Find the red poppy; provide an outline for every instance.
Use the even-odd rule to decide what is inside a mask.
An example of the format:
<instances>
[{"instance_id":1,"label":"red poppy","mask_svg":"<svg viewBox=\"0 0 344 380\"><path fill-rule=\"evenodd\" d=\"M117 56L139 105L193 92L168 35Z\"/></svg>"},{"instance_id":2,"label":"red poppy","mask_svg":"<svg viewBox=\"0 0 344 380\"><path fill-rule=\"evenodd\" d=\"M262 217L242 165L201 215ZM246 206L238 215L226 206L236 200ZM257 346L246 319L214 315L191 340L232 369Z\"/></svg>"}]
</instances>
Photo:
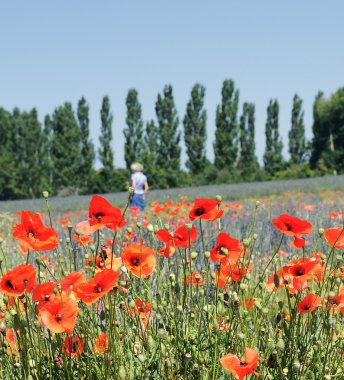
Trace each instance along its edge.
<instances>
[{"instance_id":1,"label":"red poppy","mask_svg":"<svg viewBox=\"0 0 344 380\"><path fill-rule=\"evenodd\" d=\"M172 257L175 252L175 247L174 247L169 244L165 244L164 247L158 250L158 254L161 256L165 256L167 258Z\"/></svg>"},{"instance_id":2,"label":"red poppy","mask_svg":"<svg viewBox=\"0 0 344 380\"><path fill-rule=\"evenodd\" d=\"M299 311L301 314L305 313L309 313L313 311L318 307L321 305L321 297L314 294L310 293L300 302L298 303L297 307Z\"/></svg>"},{"instance_id":3,"label":"red poppy","mask_svg":"<svg viewBox=\"0 0 344 380\"><path fill-rule=\"evenodd\" d=\"M13 237L18 240L29 249L36 251L45 250L50 250L56 248L58 245L58 236L54 228L49 227L45 227L42 222L39 214L34 214L29 211L21 211L21 223L13 226Z\"/></svg>"},{"instance_id":4,"label":"red poppy","mask_svg":"<svg viewBox=\"0 0 344 380\"><path fill-rule=\"evenodd\" d=\"M191 276L188 274L186 279L186 284L189 285L202 286L204 282L204 278L203 277L200 273L196 272L193 272ZM185 280L182 280L182 284L184 284L185 282Z\"/></svg>"},{"instance_id":5,"label":"red poppy","mask_svg":"<svg viewBox=\"0 0 344 380\"><path fill-rule=\"evenodd\" d=\"M67 356L71 356L76 359L79 355L83 353L83 346L85 342L85 339L80 339L78 335L74 335L73 337L71 336L67 336L65 340L64 344L62 347L62 352L66 354Z\"/></svg>"},{"instance_id":6,"label":"red poppy","mask_svg":"<svg viewBox=\"0 0 344 380\"><path fill-rule=\"evenodd\" d=\"M277 219L273 219L273 223L275 227L285 235L294 236L294 243L295 247L300 248L304 246L305 240L298 235L306 235L312 233L312 225L308 221L299 219L299 218L291 216L286 214L281 214Z\"/></svg>"},{"instance_id":7,"label":"red poppy","mask_svg":"<svg viewBox=\"0 0 344 380\"><path fill-rule=\"evenodd\" d=\"M190 243L194 243L197 239L197 230L193 225L189 231L184 224L179 227L171 234L166 230L160 230L156 232L157 238L161 241L165 242L167 245L171 245L178 248L188 248Z\"/></svg>"},{"instance_id":8,"label":"red poppy","mask_svg":"<svg viewBox=\"0 0 344 380\"><path fill-rule=\"evenodd\" d=\"M218 210L217 207L220 203L220 201L212 200L214 199L200 198L196 198L194 201L194 205L189 214L189 219L194 220L198 218L207 220L209 221L213 221L219 218L223 215L223 210Z\"/></svg>"},{"instance_id":9,"label":"red poppy","mask_svg":"<svg viewBox=\"0 0 344 380\"><path fill-rule=\"evenodd\" d=\"M340 249L344 249L344 229L342 228L329 228L331 229L327 229L324 233L325 238L329 245L335 248Z\"/></svg>"},{"instance_id":10,"label":"red poppy","mask_svg":"<svg viewBox=\"0 0 344 380\"><path fill-rule=\"evenodd\" d=\"M36 285L36 271L33 265L28 265L22 264L9 271L2 277L0 285L0 289L3 294L10 296L20 296L25 292L31 292Z\"/></svg>"},{"instance_id":11,"label":"red poppy","mask_svg":"<svg viewBox=\"0 0 344 380\"><path fill-rule=\"evenodd\" d=\"M231 353L221 357L220 361L223 367L227 370L232 373L232 374L237 380L241 380L246 376L251 374L258 375L254 370L258 364L258 358L259 358L258 354L254 349L250 348L245 348L245 357L242 361L235 355Z\"/></svg>"},{"instance_id":12,"label":"red poppy","mask_svg":"<svg viewBox=\"0 0 344 380\"><path fill-rule=\"evenodd\" d=\"M95 341L92 353L96 355L101 354L101 355L108 351L108 343L109 339L107 335L103 332L101 332Z\"/></svg>"},{"instance_id":13,"label":"red poppy","mask_svg":"<svg viewBox=\"0 0 344 380\"><path fill-rule=\"evenodd\" d=\"M120 275L119 272L116 272L111 269L105 269L98 273L91 279L86 283L78 285L75 290L75 293L77 297L87 304L91 304L104 295L111 291L118 280Z\"/></svg>"},{"instance_id":14,"label":"red poppy","mask_svg":"<svg viewBox=\"0 0 344 380\"><path fill-rule=\"evenodd\" d=\"M39 308L38 315L38 319L41 324L46 327L50 330L56 333L66 332L67 334L71 334L74 329L76 321L78 311L78 307L76 302L71 298L67 295L63 294L56 294L58 295L51 296L49 302L45 302L43 307Z\"/></svg>"},{"instance_id":15,"label":"red poppy","mask_svg":"<svg viewBox=\"0 0 344 380\"><path fill-rule=\"evenodd\" d=\"M92 242L92 241L91 237L86 235L85 236L77 235L79 234L74 234L73 238L75 239L79 246L83 246L87 244L91 244Z\"/></svg>"},{"instance_id":16,"label":"red poppy","mask_svg":"<svg viewBox=\"0 0 344 380\"><path fill-rule=\"evenodd\" d=\"M327 299L327 305L330 310L335 313L338 309L340 310L343 315L344 315L344 289L342 288L341 292L332 296L329 296L325 299Z\"/></svg>"},{"instance_id":17,"label":"red poppy","mask_svg":"<svg viewBox=\"0 0 344 380\"><path fill-rule=\"evenodd\" d=\"M116 231L118 227L123 227L126 223L120 209L112 206L106 199L98 195L94 195L90 202L89 210L90 226L97 227L97 229L103 228L105 226Z\"/></svg>"},{"instance_id":18,"label":"red poppy","mask_svg":"<svg viewBox=\"0 0 344 380\"><path fill-rule=\"evenodd\" d=\"M114 271L118 271L122 264L122 260L121 257L116 257L112 255L112 251L110 247L103 246L100 251L96 258L96 262L95 267L97 272L102 270L106 268L109 269L113 269Z\"/></svg>"},{"instance_id":19,"label":"red poppy","mask_svg":"<svg viewBox=\"0 0 344 380\"><path fill-rule=\"evenodd\" d=\"M134 316L132 315L134 314L138 315L142 324L142 328L144 332L145 331L147 326L147 323L150 318L151 314L151 304L146 303L146 302L136 298L135 303L135 307L129 309L130 317Z\"/></svg>"},{"instance_id":20,"label":"red poppy","mask_svg":"<svg viewBox=\"0 0 344 380\"><path fill-rule=\"evenodd\" d=\"M244 308L249 310L252 309L255 303L254 304L254 299L250 298L246 298L244 301L240 302L240 306L241 304Z\"/></svg>"},{"instance_id":21,"label":"red poppy","mask_svg":"<svg viewBox=\"0 0 344 380\"><path fill-rule=\"evenodd\" d=\"M56 288L57 284L54 282L48 282L37 285L33 290L32 293L32 300L35 302L45 301L47 302L54 293L54 289Z\"/></svg>"},{"instance_id":22,"label":"red poppy","mask_svg":"<svg viewBox=\"0 0 344 380\"><path fill-rule=\"evenodd\" d=\"M79 285L86 282L86 277L84 273L78 272L72 272L62 279L60 281L61 290L66 292L69 293L73 290Z\"/></svg>"},{"instance_id":23,"label":"red poppy","mask_svg":"<svg viewBox=\"0 0 344 380\"><path fill-rule=\"evenodd\" d=\"M241 253L243 250L243 245L236 239L235 239L225 232L221 232L218 236L217 241L217 245L211 250L210 255L210 259L215 262L218 260L224 265L228 262L233 265L237 262L240 257Z\"/></svg>"},{"instance_id":24,"label":"red poppy","mask_svg":"<svg viewBox=\"0 0 344 380\"><path fill-rule=\"evenodd\" d=\"M131 272L134 276L139 277L143 276L148 277L152 272L155 268L156 264L156 258L154 252L151 248L144 246L138 243L132 243L127 247L123 248L122 261L127 269Z\"/></svg>"}]
</instances>

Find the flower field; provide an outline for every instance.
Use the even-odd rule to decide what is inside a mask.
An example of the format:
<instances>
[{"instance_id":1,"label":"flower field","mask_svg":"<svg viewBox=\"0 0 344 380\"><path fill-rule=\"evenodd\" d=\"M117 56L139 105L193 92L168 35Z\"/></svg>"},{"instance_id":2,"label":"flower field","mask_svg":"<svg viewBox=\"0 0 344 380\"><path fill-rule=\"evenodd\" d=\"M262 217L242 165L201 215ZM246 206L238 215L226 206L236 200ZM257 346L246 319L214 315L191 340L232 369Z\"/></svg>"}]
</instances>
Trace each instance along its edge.
<instances>
[{"instance_id":1,"label":"flower field","mask_svg":"<svg viewBox=\"0 0 344 380\"><path fill-rule=\"evenodd\" d=\"M129 201L120 208L113 205L104 197L96 195L89 199L88 209L76 208L63 212L53 210L47 193L43 192L45 212L38 212L34 209L0 213L0 344L0 379L254 379L342 379L344 375L344 227L343 223L344 193L339 190L316 193L285 193L281 195L234 201L222 200L221 196L176 196L171 200L152 202L143 214L128 208Z\"/></svg>"}]
</instances>

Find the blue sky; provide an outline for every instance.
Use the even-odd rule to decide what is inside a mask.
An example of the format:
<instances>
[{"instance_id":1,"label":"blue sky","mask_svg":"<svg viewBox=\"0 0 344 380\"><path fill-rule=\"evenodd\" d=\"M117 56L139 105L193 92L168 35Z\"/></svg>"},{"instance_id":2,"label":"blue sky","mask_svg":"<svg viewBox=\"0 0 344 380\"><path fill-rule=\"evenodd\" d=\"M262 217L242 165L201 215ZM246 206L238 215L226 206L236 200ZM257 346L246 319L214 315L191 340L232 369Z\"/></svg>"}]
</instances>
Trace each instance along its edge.
<instances>
[{"instance_id":1,"label":"blue sky","mask_svg":"<svg viewBox=\"0 0 344 380\"><path fill-rule=\"evenodd\" d=\"M208 112L208 158L213 159L212 145L214 138L216 105L220 102L223 79L233 79L240 92L240 102L249 101L256 104L256 132L257 154L261 160L265 143L264 130L267 106L270 98L277 98L280 105L280 129L287 156L287 139L293 94L297 93L304 101L305 118L307 137L311 137L312 103L318 90L323 90L326 97L344 84L344 28L343 23L344 1L298 0L279 1L273 0L180 0L168 1L160 0L114 1L62 0L53 2L40 0L24 1L11 0L0 4L0 107L11 110L16 106L24 110L37 107L41 121L58 106L69 100L75 106L80 96L85 96L91 107L91 136L97 146L100 124L99 111L103 95L109 95L114 119L113 131L114 137L115 166L124 167L123 153L125 118L125 98L129 88L134 87L138 90L145 120L155 118L154 108L157 95L167 83L172 83L179 117L181 122L192 86L198 81L206 87L206 108Z\"/></svg>"}]
</instances>

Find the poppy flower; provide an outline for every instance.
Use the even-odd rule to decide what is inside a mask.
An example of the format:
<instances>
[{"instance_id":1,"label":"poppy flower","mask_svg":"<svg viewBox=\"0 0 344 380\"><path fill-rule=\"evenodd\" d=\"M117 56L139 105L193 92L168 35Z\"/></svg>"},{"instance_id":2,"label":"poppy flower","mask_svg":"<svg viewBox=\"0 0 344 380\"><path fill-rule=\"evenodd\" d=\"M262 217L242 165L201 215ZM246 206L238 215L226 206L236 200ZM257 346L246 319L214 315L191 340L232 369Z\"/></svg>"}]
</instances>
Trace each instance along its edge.
<instances>
[{"instance_id":1,"label":"poppy flower","mask_svg":"<svg viewBox=\"0 0 344 380\"><path fill-rule=\"evenodd\" d=\"M130 317L134 316L132 315L134 314L138 315L142 324L143 331L145 331L147 326L147 322L150 318L151 312L151 304L146 303L146 302L139 299L135 299L135 307L133 308L129 308Z\"/></svg>"},{"instance_id":2,"label":"poppy flower","mask_svg":"<svg viewBox=\"0 0 344 380\"><path fill-rule=\"evenodd\" d=\"M162 248L157 251L160 256L163 256L167 258L172 257L175 252L175 247L174 247L169 244L165 244L163 248Z\"/></svg>"},{"instance_id":3,"label":"poppy flower","mask_svg":"<svg viewBox=\"0 0 344 380\"><path fill-rule=\"evenodd\" d=\"M120 273L116 272L111 269L105 269L98 273L91 279L87 283L79 284L74 291L77 297L87 304L91 304L104 295L111 291L115 284L119 280Z\"/></svg>"},{"instance_id":4,"label":"poppy flower","mask_svg":"<svg viewBox=\"0 0 344 380\"><path fill-rule=\"evenodd\" d=\"M223 210L218 210L217 207L220 203L220 201L212 200L214 199L202 198L196 198L194 201L194 205L192 209L190 210L189 217L192 221L198 218L210 221L213 221L219 218L223 215Z\"/></svg>"},{"instance_id":5,"label":"poppy flower","mask_svg":"<svg viewBox=\"0 0 344 380\"><path fill-rule=\"evenodd\" d=\"M188 248L190 243L194 243L197 239L197 230L193 225L190 230L187 229L185 223L179 227L171 234L166 230L160 230L156 232L157 238L165 243L173 246L177 248Z\"/></svg>"},{"instance_id":6,"label":"poppy flower","mask_svg":"<svg viewBox=\"0 0 344 380\"><path fill-rule=\"evenodd\" d=\"M299 219L299 218L291 216L286 214L281 214L277 219L273 219L273 223L275 227L285 235L294 236L294 246L298 248L303 247L305 243L305 239L304 239L298 235L307 235L312 233L312 225L308 221Z\"/></svg>"},{"instance_id":7,"label":"poppy flower","mask_svg":"<svg viewBox=\"0 0 344 380\"><path fill-rule=\"evenodd\" d=\"M153 249L142 245L138 243L132 243L127 247L123 248L122 261L127 269L131 272L134 276L139 277L143 276L148 277L152 272L155 268L156 264L156 258Z\"/></svg>"},{"instance_id":8,"label":"poppy flower","mask_svg":"<svg viewBox=\"0 0 344 380\"><path fill-rule=\"evenodd\" d=\"M91 244L92 242L92 241L91 237L86 235L83 236L76 234L75 233L73 237L75 241L76 239L77 244L81 247L87 244Z\"/></svg>"},{"instance_id":9,"label":"poppy flower","mask_svg":"<svg viewBox=\"0 0 344 380\"><path fill-rule=\"evenodd\" d=\"M90 226L94 226L98 229L102 228L105 226L111 229L115 230L119 227L123 227L126 223L120 209L112 206L106 199L98 195L94 195L90 202L89 210Z\"/></svg>"},{"instance_id":10,"label":"poppy flower","mask_svg":"<svg viewBox=\"0 0 344 380\"><path fill-rule=\"evenodd\" d=\"M85 342L85 339L80 339L78 335L74 335L76 336L67 336L65 340L64 344L62 347L62 352L66 354L67 356L71 356L76 359L79 355L83 353L83 346Z\"/></svg>"},{"instance_id":11,"label":"poppy flower","mask_svg":"<svg viewBox=\"0 0 344 380\"><path fill-rule=\"evenodd\" d=\"M240 302L240 306L241 304L244 308L249 310L252 309L255 303L254 304L254 299L247 297L244 301Z\"/></svg>"},{"instance_id":12,"label":"poppy flower","mask_svg":"<svg viewBox=\"0 0 344 380\"><path fill-rule=\"evenodd\" d=\"M246 376L251 374L258 375L254 370L258 364L258 358L259 358L258 354L254 349L250 348L245 348L245 357L242 361L235 355L231 353L221 357L220 361L223 367L233 375L237 380L241 380Z\"/></svg>"},{"instance_id":13,"label":"poppy flower","mask_svg":"<svg viewBox=\"0 0 344 380\"><path fill-rule=\"evenodd\" d=\"M43 307L39 308L38 315L38 319L41 324L46 327L53 332L58 333L65 332L70 335L73 331L75 326L78 310L78 306L76 302L66 294L56 294L58 295L51 296L49 302L44 303Z\"/></svg>"},{"instance_id":14,"label":"poppy flower","mask_svg":"<svg viewBox=\"0 0 344 380\"><path fill-rule=\"evenodd\" d=\"M36 285L36 271L33 265L28 265L22 264L7 272L2 278L0 284L0 291L4 294L10 296L20 296L25 292L31 292Z\"/></svg>"},{"instance_id":15,"label":"poppy flower","mask_svg":"<svg viewBox=\"0 0 344 380\"><path fill-rule=\"evenodd\" d=\"M92 353L96 355L103 354L108 351L108 347L109 339L107 335L103 332L101 332L95 341L93 348Z\"/></svg>"},{"instance_id":16,"label":"poppy flower","mask_svg":"<svg viewBox=\"0 0 344 380\"><path fill-rule=\"evenodd\" d=\"M29 211L22 211L20 215L21 215L21 223L13 226L13 237L21 242L21 244L27 246L27 248L35 251L46 250L52 250L58 246L58 236L54 228L49 227L45 227L42 222L41 218L39 214L34 214Z\"/></svg>"},{"instance_id":17,"label":"poppy flower","mask_svg":"<svg viewBox=\"0 0 344 380\"><path fill-rule=\"evenodd\" d=\"M327 229L324 233L325 238L329 245L335 248L340 249L344 249L344 229L342 228L329 228L331 229Z\"/></svg>"},{"instance_id":18,"label":"poppy flower","mask_svg":"<svg viewBox=\"0 0 344 380\"><path fill-rule=\"evenodd\" d=\"M37 285L33 290L32 293L32 300L35 302L45 301L47 302L54 293L54 289L56 288L57 284L54 282L48 282Z\"/></svg>"},{"instance_id":19,"label":"poppy flower","mask_svg":"<svg viewBox=\"0 0 344 380\"><path fill-rule=\"evenodd\" d=\"M193 272L191 275L191 277L188 273L186 280L186 284L189 285L202 286L204 282L204 278L203 277L200 273L196 272ZM185 284L185 280L182 280L182 284Z\"/></svg>"},{"instance_id":20,"label":"poppy flower","mask_svg":"<svg viewBox=\"0 0 344 380\"><path fill-rule=\"evenodd\" d=\"M112 255L112 251L110 247L103 246L100 251L96 258L96 263L95 265L96 271L100 271L106 268L109 269L113 269L114 271L118 271L122 264L122 260L120 257L116 257Z\"/></svg>"},{"instance_id":21,"label":"poppy flower","mask_svg":"<svg viewBox=\"0 0 344 380\"><path fill-rule=\"evenodd\" d=\"M301 314L305 313L309 313L313 311L318 307L321 305L321 297L314 294L310 293L300 302L298 303L297 307L299 311Z\"/></svg>"},{"instance_id":22,"label":"poppy flower","mask_svg":"<svg viewBox=\"0 0 344 380\"><path fill-rule=\"evenodd\" d=\"M327 299L327 305L329 309L333 312L335 312L339 309L344 316L344 292L343 290L338 294L336 294L332 296L329 296L325 299Z\"/></svg>"},{"instance_id":23,"label":"poppy flower","mask_svg":"<svg viewBox=\"0 0 344 380\"><path fill-rule=\"evenodd\" d=\"M220 232L217 238L217 245L211 250L210 255L210 259L215 262L218 260L224 265L228 262L234 265L238 260L243 249L243 245L236 239L235 239L228 234L224 232Z\"/></svg>"},{"instance_id":24,"label":"poppy flower","mask_svg":"<svg viewBox=\"0 0 344 380\"><path fill-rule=\"evenodd\" d=\"M84 273L78 272L72 272L67 275L67 276L60 280L60 282L61 290L65 292L69 293L77 287L78 285L86 282L86 277Z\"/></svg>"}]
</instances>

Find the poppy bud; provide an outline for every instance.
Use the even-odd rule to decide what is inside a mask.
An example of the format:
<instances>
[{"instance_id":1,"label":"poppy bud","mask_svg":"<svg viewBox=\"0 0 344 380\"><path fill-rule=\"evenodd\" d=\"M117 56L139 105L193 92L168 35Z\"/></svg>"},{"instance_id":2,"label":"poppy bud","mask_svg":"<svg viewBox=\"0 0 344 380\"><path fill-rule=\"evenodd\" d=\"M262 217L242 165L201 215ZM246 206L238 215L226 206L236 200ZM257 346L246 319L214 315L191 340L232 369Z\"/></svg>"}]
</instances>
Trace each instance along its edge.
<instances>
[{"instance_id":1,"label":"poppy bud","mask_svg":"<svg viewBox=\"0 0 344 380\"><path fill-rule=\"evenodd\" d=\"M42 195L44 199L48 199L49 195L49 192L48 191L44 191L43 190Z\"/></svg>"},{"instance_id":2,"label":"poppy bud","mask_svg":"<svg viewBox=\"0 0 344 380\"><path fill-rule=\"evenodd\" d=\"M16 310L12 309L11 308L10 313L13 317L14 316L17 314Z\"/></svg>"},{"instance_id":3,"label":"poppy bud","mask_svg":"<svg viewBox=\"0 0 344 380\"><path fill-rule=\"evenodd\" d=\"M118 375L121 380L127 379L126 378L126 373L125 368L124 366L120 366L118 371Z\"/></svg>"},{"instance_id":4,"label":"poppy bud","mask_svg":"<svg viewBox=\"0 0 344 380\"><path fill-rule=\"evenodd\" d=\"M318 231L318 233L320 237L323 236L325 230L323 228L319 228Z\"/></svg>"},{"instance_id":5,"label":"poppy bud","mask_svg":"<svg viewBox=\"0 0 344 380\"><path fill-rule=\"evenodd\" d=\"M67 227L70 232L73 228L73 225L69 224L68 225Z\"/></svg>"},{"instance_id":6,"label":"poppy bud","mask_svg":"<svg viewBox=\"0 0 344 380\"><path fill-rule=\"evenodd\" d=\"M192 251L190 255L192 260L196 259L196 258L198 254L196 251Z\"/></svg>"},{"instance_id":7,"label":"poppy bud","mask_svg":"<svg viewBox=\"0 0 344 380\"><path fill-rule=\"evenodd\" d=\"M169 229L169 225L168 224L164 224L164 229L168 231Z\"/></svg>"},{"instance_id":8,"label":"poppy bud","mask_svg":"<svg viewBox=\"0 0 344 380\"><path fill-rule=\"evenodd\" d=\"M204 257L208 259L210 258L210 252L209 251L205 251L204 253Z\"/></svg>"},{"instance_id":9,"label":"poppy bud","mask_svg":"<svg viewBox=\"0 0 344 380\"><path fill-rule=\"evenodd\" d=\"M192 224L190 223L189 223L185 224L185 226L187 231L191 231L192 227Z\"/></svg>"},{"instance_id":10,"label":"poppy bud","mask_svg":"<svg viewBox=\"0 0 344 380\"><path fill-rule=\"evenodd\" d=\"M142 226L141 222L137 222L136 224L137 228L140 228L138 229L142 228Z\"/></svg>"},{"instance_id":11,"label":"poppy bud","mask_svg":"<svg viewBox=\"0 0 344 380\"><path fill-rule=\"evenodd\" d=\"M176 281L175 280L175 275L174 274L170 274L169 276L169 280L172 282Z\"/></svg>"},{"instance_id":12,"label":"poppy bud","mask_svg":"<svg viewBox=\"0 0 344 380\"><path fill-rule=\"evenodd\" d=\"M220 201L221 203L222 199L222 196L220 195L216 195L215 197L216 201Z\"/></svg>"},{"instance_id":13,"label":"poppy bud","mask_svg":"<svg viewBox=\"0 0 344 380\"><path fill-rule=\"evenodd\" d=\"M248 248L250 244L251 241L250 238L247 238L243 240L243 244L244 248Z\"/></svg>"},{"instance_id":14,"label":"poppy bud","mask_svg":"<svg viewBox=\"0 0 344 380\"><path fill-rule=\"evenodd\" d=\"M253 234L252 238L254 239L252 240L257 240L258 236L256 233L254 234Z\"/></svg>"},{"instance_id":15,"label":"poppy bud","mask_svg":"<svg viewBox=\"0 0 344 380\"><path fill-rule=\"evenodd\" d=\"M67 236L66 241L67 244L71 242L70 238L68 237Z\"/></svg>"},{"instance_id":16,"label":"poppy bud","mask_svg":"<svg viewBox=\"0 0 344 380\"><path fill-rule=\"evenodd\" d=\"M152 224L148 224L147 227L147 231L151 233L154 232L154 228Z\"/></svg>"},{"instance_id":17,"label":"poppy bud","mask_svg":"<svg viewBox=\"0 0 344 380\"><path fill-rule=\"evenodd\" d=\"M224 247L221 247L220 250L222 255L227 256L228 256L228 249Z\"/></svg>"}]
</instances>

